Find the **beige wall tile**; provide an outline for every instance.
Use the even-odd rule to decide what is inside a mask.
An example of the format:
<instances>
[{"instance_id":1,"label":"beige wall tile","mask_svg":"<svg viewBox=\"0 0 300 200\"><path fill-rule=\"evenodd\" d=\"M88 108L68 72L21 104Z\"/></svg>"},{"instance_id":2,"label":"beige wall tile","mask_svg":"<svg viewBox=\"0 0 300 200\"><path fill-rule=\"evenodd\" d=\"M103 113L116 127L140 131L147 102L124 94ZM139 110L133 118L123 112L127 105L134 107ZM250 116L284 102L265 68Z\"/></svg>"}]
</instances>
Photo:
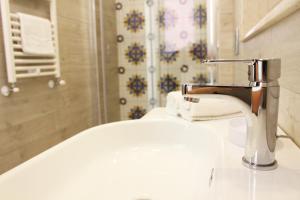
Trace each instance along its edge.
<instances>
[{"instance_id":1,"label":"beige wall tile","mask_svg":"<svg viewBox=\"0 0 300 200\"><path fill-rule=\"evenodd\" d=\"M300 86L299 82L300 72L300 12L298 11L270 28L249 41L245 43L241 43L241 51L240 58L280 58L282 63L282 75L280 80L281 90L279 117L279 125L294 139L297 144L300 144L300 136L299 132L300 126L300 114L299 110L300 106ZM265 1L253 0L244 0L244 7L235 9L242 9L245 11L244 16L235 15L243 19L239 25L242 29L247 30L253 25L269 11L281 1L279 0L271 0ZM235 71L235 81L240 82L247 79L246 74L247 74L246 67L244 70L236 66ZM255 4L259 1L259 9ZM258 13L256 9L260 10Z\"/></svg>"},{"instance_id":2,"label":"beige wall tile","mask_svg":"<svg viewBox=\"0 0 300 200\"><path fill-rule=\"evenodd\" d=\"M234 1L232 0L219 0L218 2L219 4L217 14L218 12L218 44L219 42L218 56L219 58L228 59L234 57ZM232 65L223 64L218 67L218 82L224 84L229 84L233 82L234 73L234 69Z\"/></svg>"},{"instance_id":3,"label":"beige wall tile","mask_svg":"<svg viewBox=\"0 0 300 200\"><path fill-rule=\"evenodd\" d=\"M291 111L292 107L293 107L292 105L294 98L294 94L287 89L283 87L282 86L280 93L281 98L280 96L279 115L279 120L278 118L279 125L284 131L291 134L294 132L293 125L293 117L290 111Z\"/></svg>"},{"instance_id":4,"label":"beige wall tile","mask_svg":"<svg viewBox=\"0 0 300 200\"><path fill-rule=\"evenodd\" d=\"M289 120L293 127L292 131L290 133L293 138L300 148L300 95L296 93L295 95L295 92L291 101L291 104L289 112L291 116L291 120L290 118Z\"/></svg>"},{"instance_id":5,"label":"beige wall tile","mask_svg":"<svg viewBox=\"0 0 300 200\"><path fill-rule=\"evenodd\" d=\"M19 85L21 92L8 98L0 96L0 174L29 159L56 144L90 127L97 125L97 81L95 78L95 67L91 58L91 38L89 32L90 21L89 20L89 3L92 1L80 0L58 0L58 27L62 74L63 78L67 81L67 85L62 87L51 90L47 87L48 77L20 80ZM12 11L20 11L45 17L49 17L49 6L47 1L33 0L28 1L18 0L12 0ZM2 29L0 42L0 80L1 86L6 83L5 64L2 36Z\"/></svg>"}]
</instances>

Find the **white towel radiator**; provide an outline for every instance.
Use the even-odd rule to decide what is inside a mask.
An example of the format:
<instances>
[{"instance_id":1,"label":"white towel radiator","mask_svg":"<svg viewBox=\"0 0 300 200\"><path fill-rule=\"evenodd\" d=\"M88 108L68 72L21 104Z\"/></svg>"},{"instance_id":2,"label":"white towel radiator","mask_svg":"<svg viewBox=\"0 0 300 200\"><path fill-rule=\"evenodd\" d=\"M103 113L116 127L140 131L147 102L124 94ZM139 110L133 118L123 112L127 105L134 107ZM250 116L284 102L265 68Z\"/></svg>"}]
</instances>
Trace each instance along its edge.
<instances>
[{"instance_id":1,"label":"white towel radiator","mask_svg":"<svg viewBox=\"0 0 300 200\"><path fill-rule=\"evenodd\" d=\"M6 63L7 79L9 86L4 86L0 89L3 96L8 96L12 93L19 92L19 88L17 86L17 82L19 79L35 77L49 76L53 76L55 78L47 83L50 88L60 85L64 85L66 83L61 78L61 72L59 58L58 36L57 31L57 19L56 4L56 0L50 0L50 20L52 25L53 43L55 50L55 55L51 56L43 56L31 55L27 54L22 51L22 43L20 27L20 20L17 14L15 14L10 11L10 7L9 0L0 0L2 24L4 40L5 52Z\"/></svg>"}]
</instances>

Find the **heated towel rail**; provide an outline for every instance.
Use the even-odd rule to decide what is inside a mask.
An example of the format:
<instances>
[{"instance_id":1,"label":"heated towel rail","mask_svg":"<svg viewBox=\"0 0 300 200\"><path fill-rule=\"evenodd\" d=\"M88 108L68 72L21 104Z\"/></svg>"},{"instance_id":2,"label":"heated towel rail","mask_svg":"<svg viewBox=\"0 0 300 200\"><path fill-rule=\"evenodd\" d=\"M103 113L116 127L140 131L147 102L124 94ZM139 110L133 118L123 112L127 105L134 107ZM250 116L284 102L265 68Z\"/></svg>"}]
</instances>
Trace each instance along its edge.
<instances>
[{"instance_id":1,"label":"heated towel rail","mask_svg":"<svg viewBox=\"0 0 300 200\"><path fill-rule=\"evenodd\" d=\"M59 58L58 36L57 31L57 21L56 4L56 0L50 0L50 19L52 26L52 36L53 44L55 49L55 53L53 56L37 55L33 55L27 54L22 51L21 27L20 20L18 15L10 11L10 4L9 0L0 0L2 22L4 41L6 63L7 79L9 85L1 87L1 92L3 96L8 96L12 93L19 92L19 88L17 86L17 82L19 79L37 77L48 76L52 76L55 78L48 81L48 85L51 89L59 85L64 85L65 81L61 79L61 72Z\"/></svg>"}]
</instances>

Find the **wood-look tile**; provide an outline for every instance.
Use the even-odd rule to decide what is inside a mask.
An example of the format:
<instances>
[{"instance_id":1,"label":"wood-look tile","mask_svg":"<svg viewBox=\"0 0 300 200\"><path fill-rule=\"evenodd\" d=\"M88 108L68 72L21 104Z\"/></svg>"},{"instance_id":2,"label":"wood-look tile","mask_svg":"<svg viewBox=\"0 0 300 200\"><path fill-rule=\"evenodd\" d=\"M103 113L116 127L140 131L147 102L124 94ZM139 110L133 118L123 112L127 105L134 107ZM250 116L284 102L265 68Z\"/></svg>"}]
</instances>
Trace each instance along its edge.
<instances>
[{"instance_id":1,"label":"wood-look tile","mask_svg":"<svg viewBox=\"0 0 300 200\"><path fill-rule=\"evenodd\" d=\"M15 94L8 98L0 96L0 174L10 169L83 130L96 125L98 121L97 118L97 91L95 75L95 68L91 59L91 39L89 33L89 1L83 0L58 0L58 27L62 76L67 82L66 86L53 89L49 89L47 85L49 77L26 79L19 81L18 86L22 89L20 93ZM11 0L13 10L19 10L27 13L45 17L49 17L49 6L47 1L34 0L30 1L16 0ZM6 84L6 77L3 41L1 38L0 47L0 81L1 85Z\"/></svg>"}]
</instances>

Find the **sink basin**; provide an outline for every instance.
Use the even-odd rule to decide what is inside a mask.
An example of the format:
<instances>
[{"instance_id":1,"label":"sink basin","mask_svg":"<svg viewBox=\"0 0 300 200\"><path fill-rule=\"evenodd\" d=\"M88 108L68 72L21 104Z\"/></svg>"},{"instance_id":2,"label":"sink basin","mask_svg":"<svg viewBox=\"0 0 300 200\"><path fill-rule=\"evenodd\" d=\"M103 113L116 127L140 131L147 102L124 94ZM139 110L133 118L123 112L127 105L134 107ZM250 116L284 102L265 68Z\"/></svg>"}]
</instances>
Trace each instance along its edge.
<instances>
[{"instance_id":1,"label":"sink basin","mask_svg":"<svg viewBox=\"0 0 300 200\"><path fill-rule=\"evenodd\" d=\"M276 170L270 171L256 171L243 167L241 158L244 154L244 147L243 143L246 138L242 125L246 130L246 123L239 117L236 118L230 118L222 120L217 120L198 122L193 122L193 126L196 128L206 127L212 130L214 134L220 142L221 147L217 147L218 151L221 149L221 156L216 157L219 159L216 163L213 175L213 179L210 190L209 196L209 200L280 200L300 200L300 150L289 138L279 138L277 141L276 156L279 166ZM165 108L156 108L144 117L145 120L152 119L160 119L165 120L167 119L181 122L185 120L168 115ZM278 135L285 135L283 131L278 128Z\"/></svg>"},{"instance_id":2,"label":"sink basin","mask_svg":"<svg viewBox=\"0 0 300 200\"><path fill-rule=\"evenodd\" d=\"M85 199L126 200L181 200L208 199L210 194L210 178L213 168L217 167L221 151L221 142L212 131L205 127L195 126L191 123L169 120L140 120L115 123L92 128L58 145L5 174L0 177L0 199L15 200L67 200Z\"/></svg>"},{"instance_id":3,"label":"sink basin","mask_svg":"<svg viewBox=\"0 0 300 200\"><path fill-rule=\"evenodd\" d=\"M85 131L39 155L5 174L0 176L0 199L11 200L81 200L85 199L97 200L205 200L300 200L300 150L290 139L278 139L276 153L279 166L275 171L256 171L243 167L241 159L244 153L244 149L240 144L245 137L234 138L238 133L230 134L231 119L197 122L192 123L173 116L167 115L165 108L153 110L141 120L121 122L99 126ZM280 129L278 134L284 134Z\"/></svg>"}]
</instances>

